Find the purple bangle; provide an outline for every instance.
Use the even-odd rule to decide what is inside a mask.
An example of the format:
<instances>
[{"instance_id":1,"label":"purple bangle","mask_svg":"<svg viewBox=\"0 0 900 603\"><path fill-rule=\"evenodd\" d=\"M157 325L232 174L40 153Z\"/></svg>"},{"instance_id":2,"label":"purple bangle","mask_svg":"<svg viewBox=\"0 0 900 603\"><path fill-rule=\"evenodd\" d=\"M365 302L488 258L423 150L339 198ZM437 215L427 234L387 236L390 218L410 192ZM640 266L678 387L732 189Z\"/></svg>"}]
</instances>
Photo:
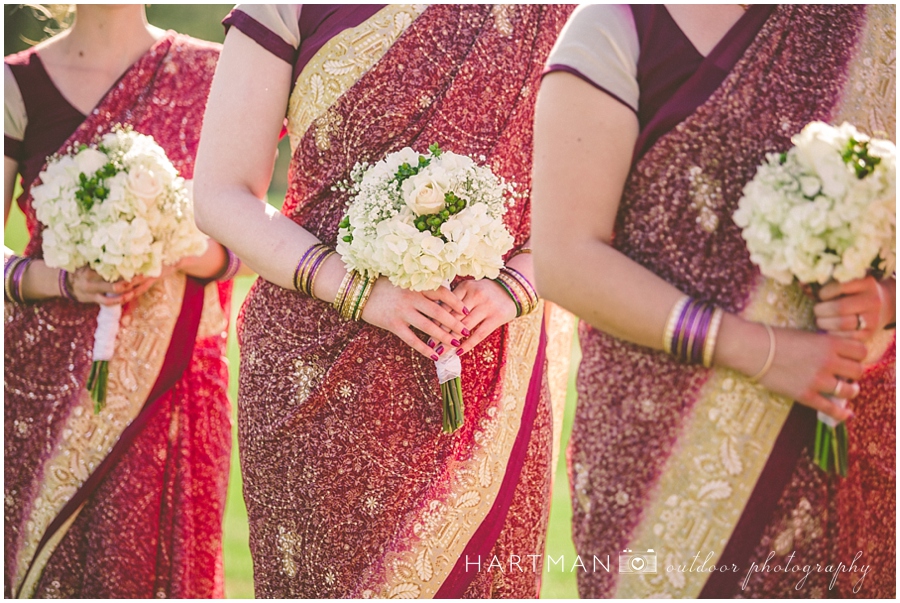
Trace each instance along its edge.
<instances>
[{"instance_id":1,"label":"purple bangle","mask_svg":"<svg viewBox=\"0 0 900 603\"><path fill-rule=\"evenodd\" d=\"M704 305L702 313L700 317L696 335L694 339L690 357L691 364L702 364L703 358L703 352L704 346L708 333L713 311L712 305Z\"/></svg>"},{"instance_id":2,"label":"purple bangle","mask_svg":"<svg viewBox=\"0 0 900 603\"><path fill-rule=\"evenodd\" d=\"M682 341L686 334L686 328L688 316L694 305L695 301L691 299L683 307L673 332L671 345L672 355L678 359L682 359Z\"/></svg>"},{"instance_id":3,"label":"purple bangle","mask_svg":"<svg viewBox=\"0 0 900 603\"><path fill-rule=\"evenodd\" d=\"M519 277L517 278L529 286L524 288L526 294L529 298L530 305L535 306L538 302L537 293L531 283L522 273L511 267L505 265L504 269L512 273L514 277ZM531 295L533 291L534 296Z\"/></svg>"},{"instance_id":4,"label":"purple bangle","mask_svg":"<svg viewBox=\"0 0 900 603\"><path fill-rule=\"evenodd\" d=\"M311 268L308 273L309 274L306 285L307 290L306 292L310 297L314 297L314 284L318 271L323 264L325 259L331 255L332 251L330 248L325 247L319 255L314 260Z\"/></svg>"},{"instance_id":5,"label":"purple bangle","mask_svg":"<svg viewBox=\"0 0 900 603\"><path fill-rule=\"evenodd\" d=\"M24 297L22 291L22 283L24 274L28 266L34 258L26 258L16 266L15 272L13 276L12 287L14 293L15 301L19 303L24 303Z\"/></svg>"},{"instance_id":6,"label":"purple bangle","mask_svg":"<svg viewBox=\"0 0 900 603\"><path fill-rule=\"evenodd\" d=\"M70 290L67 278L69 273L64 269L60 269L59 275L58 279L59 285L60 296L66 299L71 301L75 301L74 293Z\"/></svg>"},{"instance_id":7,"label":"purple bangle","mask_svg":"<svg viewBox=\"0 0 900 603\"><path fill-rule=\"evenodd\" d=\"M692 304L691 310L685 325L681 340L681 344L679 350L679 359L684 363L689 363L690 357L690 349L692 345L699 317L702 311L702 304L695 300Z\"/></svg>"},{"instance_id":8,"label":"purple bangle","mask_svg":"<svg viewBox=\"0 0 900 603\"><path fill-rule=\"evenodd\" d=\"M514 302L517 312L516 316L517 318L521 316L523 311L521 303L513 288L502 279L498 276L494 281L501 285L506 291L510 296Z\"/></svg>"},{"instance_id":9,"label":"purple bangle","mask_svg":"<svg viewBox=\"0 0 900 603\"><path fill-rule=\"evenodd\" d=\"M225 270L216 280L221 281L227 281L233 279L241 267L241 260L230 249L225 248L227 259L227 264Z\"/></svg>"},{"instance_id":10,"label":"purple bangle","mask_svg":"<svg viewBox=\"0 0 900 603\"><path fill-rule=\"evenodd\" d=\"M312 245L306 250L297 265L294 273L293 280L293 284L296 291L301 291L300 284L298 281L300 274L301 269L310 255L317 247L317 245Z\"/></svg>"}]
</instances>

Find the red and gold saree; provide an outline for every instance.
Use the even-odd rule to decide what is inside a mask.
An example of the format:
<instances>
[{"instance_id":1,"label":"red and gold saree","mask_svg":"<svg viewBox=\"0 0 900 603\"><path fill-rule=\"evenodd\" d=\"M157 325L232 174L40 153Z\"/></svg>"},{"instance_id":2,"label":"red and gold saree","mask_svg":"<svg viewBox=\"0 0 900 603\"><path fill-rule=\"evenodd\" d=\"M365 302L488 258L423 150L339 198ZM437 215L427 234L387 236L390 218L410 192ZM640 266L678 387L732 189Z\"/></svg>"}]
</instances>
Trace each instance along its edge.
<instances>
[{"instance_id":1,"label":"red and gold saree","mask_svg":"<svg viewBox=\"0 0 900 603\"><path fill-rule=\"evenodd\" d=\"M452 436L442 435L440 393L433 366L390 333L363 323L345 323L330 305L259 280L250 293L238 323L242 352L239 403L239 436L257 597L537 597L541 575L527 555L542 554L548 517L552 424L544 369L545 359L540 312L517 320L498 330L462 359L466 424ZM390 5L329 39L299 72L289 104L289 130L294 148L284 213L327 243L334 243L347 195L333 189L358 161L375 161L408 145L420 151L435 143L454 152L482 158L494 171L527 190L530 182L533 107L542 64L571 8L566 7L433 5L428 8ZM506 216L519 247L528 239L530 210L522 200ZM495 555L506 571L489 567ZM518 556L519 566L510 570L510 556Z\"/></svg>"},{"instance_id":2,"label":"red and gold saree","mask_svg":"<svg viewBox=\"0 0 900 603\"><path fill-rule=\"evenodd\" d=\"M178 274L159 280L147 293L125 306L110 371L108 402L98 416L86 388L98 306L57 299L38 303L5 305L4 442L5 468L5 596L82 598L223 597L221 528L231 443L225 344L230 284L204 284ZM217 46L169 33L128 70L59 150L92 140L119 122L154 137L183 176L191 178L203 111L218 55ZM41 256L41 228L30 205L31 182L19 200L31 235L25 255Z\"/></svg>"},{"instance_id":3,"label":"red and gold saree","mask_svg":"<svg viewBox=\"0 0 900 603\"><path fill-rule=\"evenodd\" d=\"M840 581L852 584L877 571L894 580L894 565L863 570L872 559L854 559L855 550L835 548L835 488L844 487L812 465L810 453L816 413L775 395L733 371L683 366L668 355L627 343L581 324L583 358L578 377L578 403L570 453L575 545L584 560L611 558L613 568L579 573L580 594L585 597L727 597L827 596L834 572L815 569L845 565ZM813 328L812 303L796 286L784 287L759 276L732 217L743 188L767 153L788 150L791 136L813 120L867 122L841 99L859 100L847 83L848 71L864 39L893 47L893 30L859 6L753 6L641 131L634 166L625 186L615 228L614 247L693 297L708 301L747 319L785 327ZM655 557L656 572L616 572L621 554ZM893 415L893 386L867 388L864 404L877 404L880 413ZM880 380L893 380L893 347L883 356ZM881 525L880 537L893 539L893 519ZM711 87L717 71L724 75Z\"/></svg>"}]
</instances>

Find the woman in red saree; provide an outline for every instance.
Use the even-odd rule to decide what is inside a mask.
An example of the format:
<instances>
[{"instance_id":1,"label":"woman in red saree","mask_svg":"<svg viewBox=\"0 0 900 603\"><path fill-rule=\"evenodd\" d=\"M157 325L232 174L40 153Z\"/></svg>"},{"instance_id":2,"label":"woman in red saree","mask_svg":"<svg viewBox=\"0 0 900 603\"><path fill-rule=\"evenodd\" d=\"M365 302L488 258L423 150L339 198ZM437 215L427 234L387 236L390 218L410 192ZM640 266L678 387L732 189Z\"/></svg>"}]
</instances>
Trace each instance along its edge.
<instances>
[{"instance_id":1,"label":"woman in red saree","mask_svg":"<svg viewBox=\"0 0 900 603\"><path fill-rule=\"evenodd\" d=\"M201 228L233 248L262 276L250 293L238 325L242 351L239 403L239 439L257 597L304 597L537 597L539 588L542 553L548 515L552 426L546 392L540 312L517 319L509 296L493 281L463 281L455 289L421 294L394 288L384 277L377 281L359 322L345 321L331 305L346 270L335 255L324 261L311 297L297 292L291 277L305 251L320 241L333 246L347 195L334 189L358 161L375 161L406 146L422 151L433 143L456 153L483 158L495 172L527 189L530 181L531 118L541 65L571 9L534 6L280 6L241 5L225 20L230 28L211 95L198 159L196 216ZM440 395L429 348L409 325L462 353L465 424L456 434L442 435ZM287 196L280 215L269 210L253 196L266 186L272 167L272 152L286 115L293 151ZM520 201L506 215L519 250L529 238L529 204ZM530 254L519 254L509 264L530 276Z\"/></svg>"},{"instance_id":2,"label":"woman in red saree","mask_svg":"<svg viewBox=\"0 0 900 603\"><path fill-rule=\"evenodd\" d=\"M578 376L578 404L569 453L575 546L582 557L611 558L619 570L579 573L580 594L585 597L726 597L826 596L840 578L840 590L874 578L894 584L894 563L880 565L836 545L835 480L811 464L816 408L842 420L852 415L824 396L854 398L861 390L880 415L893 413L894 354L891 331L878 351L872 340L894 316L893 280L879 285L872 279L822 289L823 302L815 305L795 286L785 288L759 276L732 217L743 188L767 153L788 150L791 136L815 119L868 125L873 98L860 98L847 73L873 61L860 50L873 40L889 56L893 49L893 18L859 6L586 6L573 16L549 59L536 114L534 200L535 263L541 293L583 318L580 330L583 357ZM665 327L693 323L697 310L682 323L668 318L684 294L723 310L717 343L703 363L683 364L664 352ZM892 519L872 513L874 548L883 550L894 539ZM868 340L879 375L863 373ZM872 90L893 89L882 80ZM701 339L714 329L691 332Z\"/></svg>"},{"instance_id":3,"label":"woman in red saree","mask_svg":"<svg viewBox=\"0 0 900 603\"><path fill-rule=\"evenodd\" d=\"M87 598L223 597L222 524L231 441L225 348L230 282L208 283L222 269L226 253L212 240L205 255L187 260L158 279L136 279L130 283L107 284L86 268L67 281L76 300L64 299L59 270L47 267L41 259L41 228L32 209L30 192L49 154L90 141L119 122L154 137L183 176L191 179L203 110L218 55L218 46L148 26L141 6L81 6L70 30L29 50L5 59L5 123L6 213L8 217L15 175L22 174L23 192L17 200L26 217L30 239L24 254L32 258L21 284L25 303L5 303L4 381L5 597ZM113 359L106 407L96 415L86 384L99 302L125 304Z\"/></svg>"}]
</instances>

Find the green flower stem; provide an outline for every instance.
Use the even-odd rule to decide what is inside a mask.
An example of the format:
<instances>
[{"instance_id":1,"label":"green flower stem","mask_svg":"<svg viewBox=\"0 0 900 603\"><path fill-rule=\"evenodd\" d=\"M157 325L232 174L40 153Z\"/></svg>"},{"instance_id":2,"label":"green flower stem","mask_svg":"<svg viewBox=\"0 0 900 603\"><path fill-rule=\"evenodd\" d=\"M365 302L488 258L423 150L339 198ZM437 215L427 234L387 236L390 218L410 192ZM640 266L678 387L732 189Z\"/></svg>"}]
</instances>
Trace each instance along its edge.
<instances>
[{"instance_id":1,"label":"green flower stem","mask_svg":"<svg viewBox=\"0 0 900 603\"><path fill-rule=\"evenodd\" d=\"M461 385L461 379L458 377L441 384L442 400L442 431L446 434L452 434L463 425L463 405Z\"/></svg>"},{"instance_id":2,"label":"green flower stem","mask_svg":"<svg viewBox=\"0 0 900 603\"><path fill-rule=\"evenodd\" d=\"M91 397L94 402L94 413L98 415L105 406L107 395L108 385L109 365L108 361L93 361L87 385L87 389L91 392Z\"/></svg>"}]
</instances>

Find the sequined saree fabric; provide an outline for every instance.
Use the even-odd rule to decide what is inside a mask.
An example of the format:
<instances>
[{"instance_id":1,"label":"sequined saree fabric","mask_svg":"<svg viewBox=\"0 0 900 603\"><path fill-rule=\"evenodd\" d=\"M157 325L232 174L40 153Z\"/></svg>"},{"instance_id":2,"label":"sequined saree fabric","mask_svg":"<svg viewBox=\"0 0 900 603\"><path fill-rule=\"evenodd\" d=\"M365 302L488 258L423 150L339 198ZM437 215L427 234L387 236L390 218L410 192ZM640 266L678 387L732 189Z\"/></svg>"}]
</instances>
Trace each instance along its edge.
<instances>
[{"instance_id":1,"label":"sequined saree fabric","mask_svg":"<svg viewBox=\"0 0 900 603\"><path fill-rule=\"evenodd\" d=\"M90 366L97 307L58 299L35 303L5 305L4 441L5 471L4 581L6 597L223 597L221 528L230 451L230 416L224 353L230 285L206 285L178 274L162 279L143 296L125 306L113 360L106 408L97 415L85 386ZM204 106L218 55L218 47L169 32L127 71L60 149L91 141L119 122L154 137L183 176L191 178ZM19 201L31 234L25 254L41 257L41 229L30 203L30 183Z\"/></svg>"},{"instance_id":2,"label":"sequined saree fabric","mask_svg":"<svg viewBox=\"0 0 900 603\"><path fill-rule=\"evenodd\" d=\"M327 597L538 596L540 571L498 572L488 568L492 556L542 554L548 517L552 424L545 376L541 317L537 312L501 328L462 358L466 424L454 435L442 435L440 394L433 366L390 333L363 323L345 323L330 305L259 280L250 293L238 323L242 352L239 403L239 436L257 596L272 597ZM571 9L567 7L390 6L328 42L300 73L290 105L289 128L294 148L289 188L282 212L328 243L334 243L347 195L333 189L358 161L375 161L407 145L422 151L430 144L479 158L527 192L530 183L531 125L536 88L543 61ZM519 246L528 239L530 211L522 200L510 209L506 220Z\"/></svg>"},{"instance_id":3,"label":"sequined saree fabric","mask_svg":"<svg viewBox=\"0 0 900 603\"><path fill-rule=\"evenodd\" d=\"M650 555L658 561L656 573L580 572L579 587L582 597L810 596L825 593L831 576L818 572L795 591L799 576L788 586L785 573L757 572L744 582L753 562L763 564L770 550L782 565L791 553L799 565L836 563L833 526L834 482L810 463L815 414L731 371L682 366L666 355L620 341L582 323L580 330L583 357L578 376L578 402L570 452L574 540L581 558L617 559L621 553ZM614 243L617 249L693 297L705 300L751 320L795 328L812 328L811 302L795 287L784 287L761 278L731 217L744 186L768 152L788 150L791 136L811 121L833 119L866 21L864 7L780 6L772 11L747 49L708 98L701 98L691 113L660 137L636 162L626 185L615 228ZM813 527L794 539L797 520ZM770 535L787 534L776 546ZM726 566L727 571L709 572L710 566Z\"/></svg>"}]
</instances>

